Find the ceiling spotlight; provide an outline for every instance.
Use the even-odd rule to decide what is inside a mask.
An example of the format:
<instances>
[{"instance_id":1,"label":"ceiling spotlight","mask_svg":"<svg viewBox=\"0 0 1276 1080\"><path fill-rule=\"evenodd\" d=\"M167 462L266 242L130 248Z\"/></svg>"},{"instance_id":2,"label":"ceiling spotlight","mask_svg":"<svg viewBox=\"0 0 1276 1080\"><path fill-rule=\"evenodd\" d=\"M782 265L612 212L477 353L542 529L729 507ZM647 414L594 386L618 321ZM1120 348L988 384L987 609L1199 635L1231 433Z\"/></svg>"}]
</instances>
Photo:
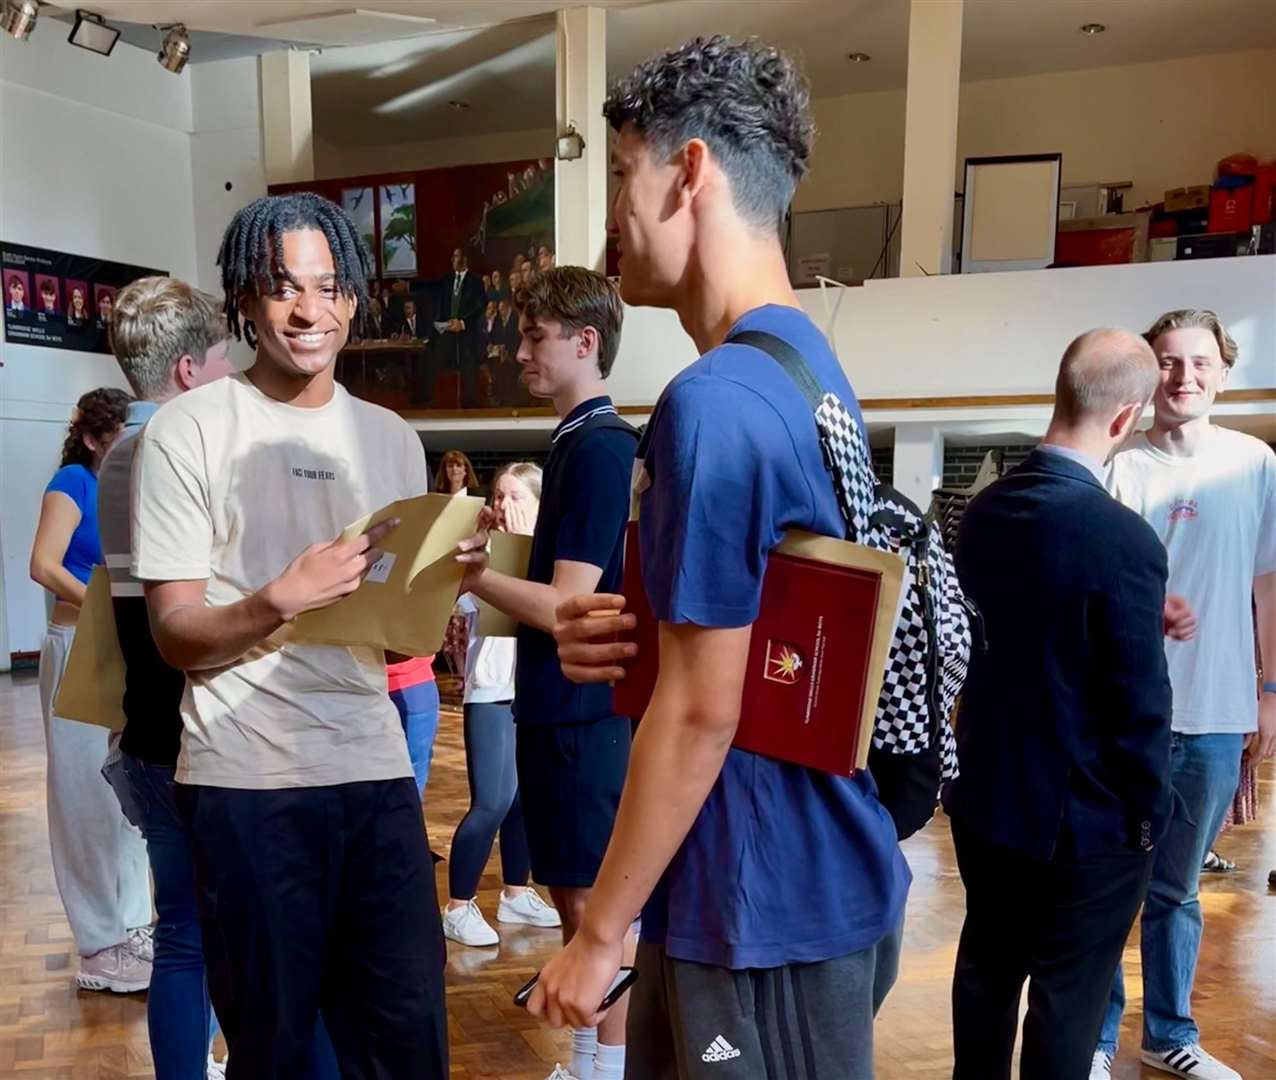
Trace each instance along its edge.
<instances>
[{"instance_id":1,"label":"ceiling spotlight","mask_svg":"<svg viewBox=\"0 0 1276 1080\"><path fill-rule=\"evenodd\" d=\"M451 109L458 111L464 111L469 109L470 105L467 101L455 100L449 100L448 105Z\"/></svg>"},{"instance_id":2,"label":"ceiling spotlight","mask_svg":"<svg viewBox=\"0 0 1276 1080\"><path fill-rule=\"evenodd\" d=\"M853 52L847 55L847 59L853 63L860 64L868 62L872 59L869 54L862 52Z\"/></svg>"},{"instance_id":3,"label":"ceiling spotlight","mask_svg":"<svg viewBox=\"0 0 1276 1080\"><path fill-rule=\"evenodd\" d=\"M104 22L101 16L91 12L77 9L75 21L67 40L72 44L104 56L110 55L120 35L120 31Z\"/></svg>"},{"instance_id":4,"label":"ceiling spotlight","mask_svg":"<svg viewBox=\"0 0 1276 1080\"><path fill-rule=\"evenodd\" d=\"M24 40L29 37L37 21L39 6L37 0L5 0L2 25L5 32L17 40Z\"/></svg>"},{"instance_id":5,"label":"ceiling spotlight","mask_svg":"<svg viewBox=\"0 0 1276 1080\"><path fill-rule=\"evenodd\" d=\"M169 27L156 58L164 69L175 74L180 74L190 59L191 49L191 42L185 26L181 23ZM162 25L159 29L165 29Z\"/></svg>"},{"instance_id":6,"label":"ceiling spotlight","mask_svg":"<svg viewBox=\"0 0 1276 1080\"><path fill-rule=\"evenodd\" d=\"M1088 36L1095 36L1103 33L1107 29L1105 24L1097 23L1088 23L1079 27L1079 32Z\"/></svg>"}]
</instances>

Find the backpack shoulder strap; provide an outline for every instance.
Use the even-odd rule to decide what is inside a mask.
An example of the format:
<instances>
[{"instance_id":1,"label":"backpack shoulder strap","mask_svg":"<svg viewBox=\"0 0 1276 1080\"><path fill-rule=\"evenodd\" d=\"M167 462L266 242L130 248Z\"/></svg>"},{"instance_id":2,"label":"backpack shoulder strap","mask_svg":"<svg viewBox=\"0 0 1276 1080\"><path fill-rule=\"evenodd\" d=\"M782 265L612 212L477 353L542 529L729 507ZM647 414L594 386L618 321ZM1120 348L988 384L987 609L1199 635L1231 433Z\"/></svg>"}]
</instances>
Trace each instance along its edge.
<instances>
[{"instance_id":1,"label":"backpack shoulder strap","mask_svg":"<svg viewBox=\"0 0 1276 1080\"><path fill-rule=\"evenodd\" d=\"M726 339L726 343L748 345L771 356L784 370L797 386L812 409L817 410L826 394L801 353L779 337L766 332L745 330L737 333Z\"/></svg>"}]
</instances>

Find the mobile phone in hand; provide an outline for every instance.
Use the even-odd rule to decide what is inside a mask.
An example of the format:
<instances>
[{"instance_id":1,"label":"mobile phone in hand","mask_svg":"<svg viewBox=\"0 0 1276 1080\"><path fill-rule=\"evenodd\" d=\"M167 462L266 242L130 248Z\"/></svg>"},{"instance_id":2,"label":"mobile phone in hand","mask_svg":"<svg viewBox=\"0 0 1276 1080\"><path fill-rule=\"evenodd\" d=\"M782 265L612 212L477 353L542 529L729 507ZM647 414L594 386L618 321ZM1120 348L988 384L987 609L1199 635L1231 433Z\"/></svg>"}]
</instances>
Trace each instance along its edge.
<instances>
[{"instance_id":1,"label":"mobile phone in hand","mask_svg":"<svg viewBox=\"0 0 1276 1080\"><path fill-rule=\"evenodd\" d=\"M601 1012L611 1008L636 980L638 973L634 967L621 967L600 1004L597 1011ZM539 978L539 972L515 993L513 1000L515 1005L525 1009L531 994Z\"/></svg>"}]
</instances>

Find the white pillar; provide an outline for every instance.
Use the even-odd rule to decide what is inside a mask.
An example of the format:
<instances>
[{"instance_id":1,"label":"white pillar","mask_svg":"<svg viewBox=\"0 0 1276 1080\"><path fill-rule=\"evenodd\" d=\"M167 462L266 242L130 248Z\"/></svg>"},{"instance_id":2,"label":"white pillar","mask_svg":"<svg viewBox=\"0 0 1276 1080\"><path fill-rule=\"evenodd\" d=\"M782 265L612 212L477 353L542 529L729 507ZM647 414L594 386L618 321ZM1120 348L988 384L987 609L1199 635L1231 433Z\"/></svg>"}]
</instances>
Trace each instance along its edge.
<instances>
[{"instance_id":1,"label":"white pillar","mask_svg":"<svg viewBox=\"0 0 1276 1080\"><path fill-rule=\"evenodd\" d=\"M267 184L309 181L315 179L310 67L310 54L302 51L282 50L263 54L260 58L263 153Z\"/></svg>"},{"instance_id":2,"label":"white pillar","mask_svg":"<svg viewBox=\"0 0 1276 1080\"><path fill-rule=\"evenodd\" d=\"M909 30L900 276L950 273L952 260L952 228L954 208L954 169L956 156L964 0L911 0Z\"/></svg>"},{"instance_id":3,"label":"white pillar","mask_svg":"<svg viewBox=\"0 0 1276 1080\"><path fill-rule=\"evenodd\" d=\"M895 430L892 486L914 501L924 514L929 508L933 491L942 484L944 456L944 439L942 431L934 424L899 424Z\"/></svg>"},{"instance_id":4,"label":"white pillar","mask_svg":"<svg viewBox=\"0 0 1276 1080\"><path fill-rule=\"evenodd\" d=\"M584 156L574 161L555 160L556 261L558 265L580 265L602 270L605 264L607 201L608 127L600 112L606 95L606 11L597 7L579 7L557 12L556 55L556 126L561 136L571 124L584 140Z\"/></svg>"}]
</instances>

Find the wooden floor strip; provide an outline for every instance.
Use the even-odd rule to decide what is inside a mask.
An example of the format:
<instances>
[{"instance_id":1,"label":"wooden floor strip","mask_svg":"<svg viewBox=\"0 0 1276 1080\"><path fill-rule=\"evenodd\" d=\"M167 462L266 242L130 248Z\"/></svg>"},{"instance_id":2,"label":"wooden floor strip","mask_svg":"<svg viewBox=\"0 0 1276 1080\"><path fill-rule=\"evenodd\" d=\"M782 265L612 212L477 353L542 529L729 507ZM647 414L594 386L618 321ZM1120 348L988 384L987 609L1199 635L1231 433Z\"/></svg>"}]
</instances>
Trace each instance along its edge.
<instances>
[{"instance_id":1,"label":"wooden floor strip","mask_svg":"<svg viewBox=\"0 0 1276 1080\"><path fill-rule=\"evenodd\" d=\"M143 995L122 997L77 991L73 982L74 952L49 863L44 802L44 749L34 675L0 676L0 1077L28 1080L114 1080L152 1076ZM1276 894L1266 886L1267 872L1276 867L1276 785L1270 764L1262 773L1260 820L1227 833L1217 847L1241 869L1231 876L1206 876L1202 895L1206 927L1194 1006L1208 1048L1251 1080L1276 1079ZM900 979L876 1025L878 1080L947 1080L951 1076L950 981L964 901L946 824L941 818L904 845L914 874ZM557 932L503 927L500 948L478 950L452 946L448 968L452 1080L541 1080L566 1053L566 1039L544 1029L511 1002L513 993L556 948ZM430 841L444 855L468 801L459 715L444 712L426 797ZM1160 1080L1166 1075L1142 1068L1137 1060L1141 998L1137 933L1126 952L1130 997L1115 1080ZM494 861L482 880L479 902L493 923L500 878ZM445 863L438 877L441 893L446 889Z\"/></svg>"}]
</instances>

